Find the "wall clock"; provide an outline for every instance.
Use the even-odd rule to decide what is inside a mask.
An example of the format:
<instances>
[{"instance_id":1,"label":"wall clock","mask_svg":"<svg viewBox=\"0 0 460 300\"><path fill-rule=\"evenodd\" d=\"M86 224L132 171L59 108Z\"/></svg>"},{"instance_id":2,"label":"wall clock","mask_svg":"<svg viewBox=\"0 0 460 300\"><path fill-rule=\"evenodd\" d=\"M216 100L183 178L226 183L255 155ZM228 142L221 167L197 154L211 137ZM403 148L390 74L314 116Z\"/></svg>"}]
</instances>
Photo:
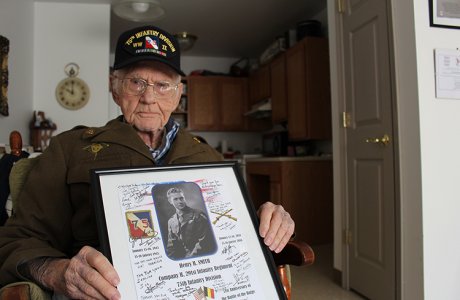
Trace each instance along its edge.
<instances>
[{"instance_id":1,"label":"wall clock","mask_svg":"<svg viewBox=\"0 0 460 300\"><path fill-rule=\"evenodd\" d=\"M56 88L56 98L60 105L67 109L76 110L81 108L86 105L90 97L90 90L88 86L85 81L77 77L79 70L79 66L75 63L69 63L63 68L68 77L64 79L59 82Z\"/></svg>"}]
</instances>

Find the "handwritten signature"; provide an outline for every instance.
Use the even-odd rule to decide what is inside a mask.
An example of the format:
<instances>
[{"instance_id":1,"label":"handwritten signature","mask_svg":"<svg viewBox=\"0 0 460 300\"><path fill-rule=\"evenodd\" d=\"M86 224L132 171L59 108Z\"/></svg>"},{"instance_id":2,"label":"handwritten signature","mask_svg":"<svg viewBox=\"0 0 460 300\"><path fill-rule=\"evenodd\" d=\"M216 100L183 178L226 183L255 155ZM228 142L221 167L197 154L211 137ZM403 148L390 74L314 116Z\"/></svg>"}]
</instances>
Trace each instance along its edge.
<instances>
[{"instance_id":1,"label":"handwritten signature","mask_svg":"<svg viewBox=\"0 0 460 300\"><path fill-rule=\"evenodd\" d=\"M134 248L135 248L136 244L136 242L139 242L139 246L149 246L154 244L160 240L161 240L157 233L156 234L156 235L152 237L147 238L143 238L135 239L131 237L129 239L130 244L131 242L131 247Z\"/></svg>"},{"instance_id":2,"label":"handwritten signature","mask_svg":"<svg viewBox=\"0 0 460 300\"><path fill-rule=\"evenodd\" d=\"M165 286L166 281L163 280L163 281L158 282L153 285L153 286L148 283L146 284L145 293L147 294L152 293L157 289L163 286L164 284Z\"/></svg>"},{"instance_id":3,"label":"handwritten signature","mask_svg":"<svg viewBox=\"0 0 460 300\"><path fill-rule=\"evenodd\" d=\"M224 247L221 252L221 254L231 254L236 247L233 245L229 245L225 247Z\"/></svg>"},{"instance_id":4,"label":"handwritten signature","mask_svg":"<svg viewBox=\"0 0 460 300\"><path fill-rule=\"evenodd\" d=\"M235 283L233 284L234 286L238 284L244 283L249 281L249 275L245 275L245 273L241 273L243 274L233 274L234 280L235 278Z\"/></svg>"}]
</instances>

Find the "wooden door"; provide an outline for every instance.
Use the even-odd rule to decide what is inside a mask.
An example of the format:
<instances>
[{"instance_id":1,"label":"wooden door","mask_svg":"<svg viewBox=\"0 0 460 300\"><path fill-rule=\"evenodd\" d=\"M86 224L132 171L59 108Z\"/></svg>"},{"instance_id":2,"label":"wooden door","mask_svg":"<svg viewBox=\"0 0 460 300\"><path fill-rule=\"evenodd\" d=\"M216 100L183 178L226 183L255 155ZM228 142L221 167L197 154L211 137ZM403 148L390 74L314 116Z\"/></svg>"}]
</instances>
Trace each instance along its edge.
<instances>
[{"instance_id":1,"label":"wooden door","mask_svg":"<svg viewBox=\"0 0 460 300\"><path fill-rule=\"evenodd\" d=\"M279 56L272 61L270 65L270 82L272 105L272 122L276 124L287 121L287 114L288 104L286 86L286 69L285 54Z\"/></svg>"},{"instance_id":2,"label":"wooden door","mask_svg":"<svg viewBox=\"0 0 460 300\"><path fill-rule=\"evenodd\" d=\"M247 78L239 78L223 77L219 79L220 87L220 129L224 131L241 131L245 129L245 119L244 114L246 110L247 97L248 93L247 88Z\"/></svg>"},{"instance_id":3,"label":"wooden door","mask_svg":"<svg viewBox=\"0 0 460 300\"><path fill-rule=\"evenodd\" d=\"M351 122L345 132L346 167L348 198L348 224L351 235L348 251L348 261L349 265L348 276L350 287L371 299L391 300L396 298L395 202L395 170L392 110L392 82L390 66L390 45L388 29L388 0L349 0L346 5L347 10L342 17L342 38L344 63L345 101L346 110L350 115Z\"/></svg>"},{"instance_id":4,"label":"wooden door","mask_svg":"<svg viewBox=\"0 0 460 300\"><path fill-rule=\"evenodd\" d=\"M188 78L188 96L189 118L189 128L192 130L213 130L217 129L220 119L218 95L218 87L217 82L219 78L215 77L194 77L192 76Z\"/></svg>"}]
</instances>

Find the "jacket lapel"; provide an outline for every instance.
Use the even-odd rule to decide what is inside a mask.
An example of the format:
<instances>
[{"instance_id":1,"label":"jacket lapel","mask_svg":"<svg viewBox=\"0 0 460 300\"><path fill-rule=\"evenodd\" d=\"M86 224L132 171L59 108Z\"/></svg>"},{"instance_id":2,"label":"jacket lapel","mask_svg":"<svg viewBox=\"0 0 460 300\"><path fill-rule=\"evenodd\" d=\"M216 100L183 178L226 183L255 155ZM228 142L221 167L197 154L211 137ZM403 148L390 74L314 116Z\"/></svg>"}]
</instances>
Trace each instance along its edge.
<instances>
[{"instance_id":1,"label":"jacket lapel","mask_svg":"<svg viewBox=\"0 0 460 300\"><path fill-rule=\"evenodd\" d=\"M187 132L182 129L179 129L178 133L172 146L167 155L165 160L167 164L173 163L177 160L183 158L195 155L202 152L205 152L198 142L193 141L193 137Z\"/></svg>"},{"instance_id":2,"label":"jacket lapel","mask_svg":"<svg viewBox=\"0 0 460 300\"><path fill-rule=\"evenodd\" d=\"M128 124L121 121L119 116L119 118L109 121L104 127L94 128L89 128L84 132L83 137L85 139L89 139L92 143L99 142L97 143L118 144L124 146L133 150L143 155L148 158L153 162L153 158L147 146L137 134L134 128Z\"/></svg>"}]
</instances>

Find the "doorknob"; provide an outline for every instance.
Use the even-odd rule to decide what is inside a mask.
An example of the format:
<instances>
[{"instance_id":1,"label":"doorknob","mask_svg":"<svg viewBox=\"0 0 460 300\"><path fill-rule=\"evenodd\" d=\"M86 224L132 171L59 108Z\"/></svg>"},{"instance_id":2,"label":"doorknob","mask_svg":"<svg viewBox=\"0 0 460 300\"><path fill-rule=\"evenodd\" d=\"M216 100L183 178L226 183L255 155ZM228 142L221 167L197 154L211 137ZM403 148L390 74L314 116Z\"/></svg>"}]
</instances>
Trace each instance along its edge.
<instances>
[{"instance_id":1,"label":"doorknob","mask_svg":"<svg viewBox=\"0 0 460 300\"><path fill-rule=\"evenodd\" d=\"M367 143L375 143L379 144L383 146L387 146L388 145L390 141L390 136L389 138L388 134L384 134L383 137L379 138L366 138L365 141Z\"/></svg>"}]
</instances>

